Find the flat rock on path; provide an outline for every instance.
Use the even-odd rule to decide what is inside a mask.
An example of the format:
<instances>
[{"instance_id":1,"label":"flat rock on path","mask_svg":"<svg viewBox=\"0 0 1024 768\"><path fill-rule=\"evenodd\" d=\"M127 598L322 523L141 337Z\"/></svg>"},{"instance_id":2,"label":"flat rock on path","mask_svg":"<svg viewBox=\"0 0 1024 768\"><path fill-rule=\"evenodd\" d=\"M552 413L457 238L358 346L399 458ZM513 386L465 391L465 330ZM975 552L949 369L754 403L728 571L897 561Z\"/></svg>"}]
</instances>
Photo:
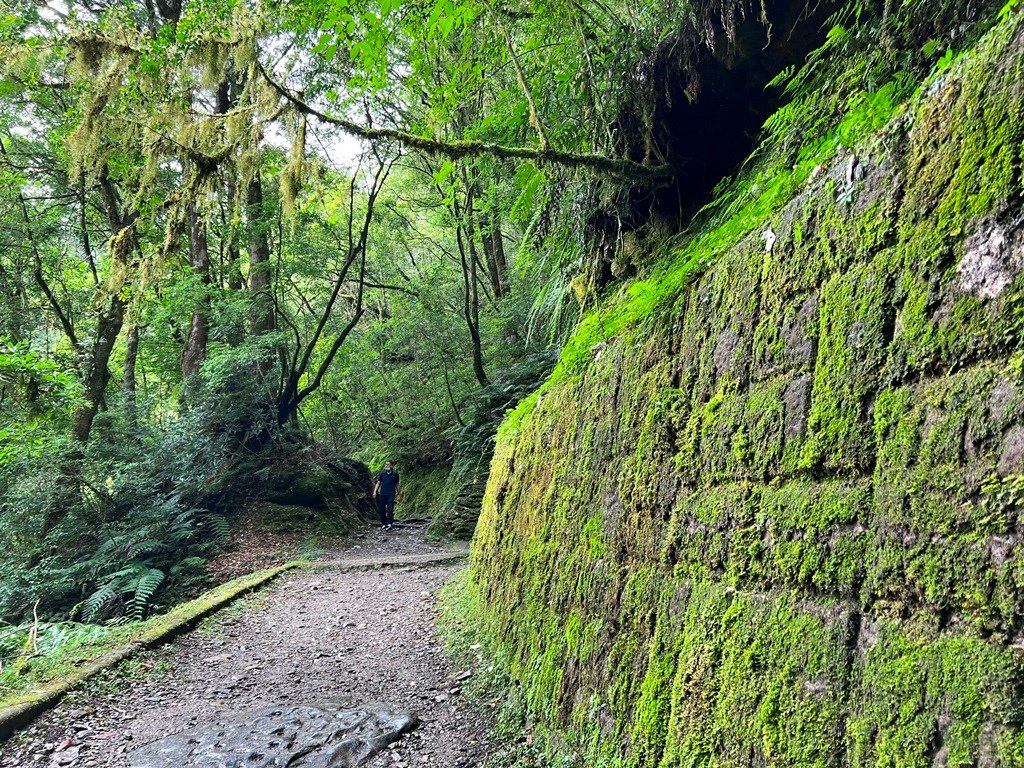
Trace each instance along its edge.
<instances>
[{"instance_id":1,"label":"flat rock on path","mask_svg":"<svg viewBox=\"0 0 1024 768\"><path fill-rule=\"evenodd\" d=\"M200 768L348 768L359 766L414 729L419 721L409 713L395 714L373 708L366 710L326 710L307 706L269 708L253 717L222 726L215 724L201 725L163 738L127 753L131 768L178 768L183 764Z\"/></svg>"},{"instance_id":2,"label":"flat rock on path","mask_svg":"<svg viewBox=\"0 0 1024 768\"><path fill-rule=\"evenodd\" d=\"M435 628L437 591L463 566L424 564L345 572L327 565L345 561L447 552L449 548L426 543L420 527L410 526L384 533L373 529L355 539L354 546L324 555L325 567L291 572L267 588L213 618L200 629L155 652L139 667L153 667L147 674L113 676L107 685L98 684L72 695L18 737L0 747L1 768L28 766L76 766L80 768L131 768L154 754L160 740L188 731L195 749L211 731L245 739L262 729L275 730L295 740L310 732L307 720L348 716L358 710L374 721L377 755L324 765L408 768L427 765L461 768L480 765L487 753L488 719L461 696L458 672L444 655ZM401 727L404 734L393 733L403 714L415 714L420 724L410 733L411 723ZM322 720L311 739L327 740ZM181 767L205 763L183 761Z\"/></svg>"}]
</instances>

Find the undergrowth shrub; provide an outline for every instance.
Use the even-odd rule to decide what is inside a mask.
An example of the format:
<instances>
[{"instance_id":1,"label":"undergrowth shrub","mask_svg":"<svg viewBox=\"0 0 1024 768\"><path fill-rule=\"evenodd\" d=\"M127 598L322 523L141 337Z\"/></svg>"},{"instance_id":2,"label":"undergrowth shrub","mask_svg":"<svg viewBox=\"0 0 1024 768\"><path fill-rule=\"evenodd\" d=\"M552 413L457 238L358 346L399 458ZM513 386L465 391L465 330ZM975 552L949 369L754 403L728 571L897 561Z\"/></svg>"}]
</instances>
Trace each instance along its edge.
<instances>
[{"instance_id":1,"label":"undergrowth shrub","mask_svg":"<svg viewBox=\"0 0 1024 768\"><path fill-rule=\"evenodd\" d=\"M464 424L453 427L450 431L454 454L452 467L434 511L429 533L437 537L466 538L472 535L480 509L489 471L495 436L505 414L531 393L550 372L555 364L555 355L551 350L530 355L499 372L490 386L478 389L469 396Z\"/></svg>"},{"instance_id":2,"label":"undergrowth shrub","mask_svg":"<svg viewBox=\"0 0 1024 768\"><path fill-rule=\"evenodd\" d=\"M97 417L91 441L84 447L52 434L36 442L34 451L9 451L0 459L0 544L7 555L0 560L0 620L21 624L36 609L41 620L55 620L68 617L88 622L142 620L153 610L208 585L204 564L229 538L232 511L263 493L265 482L253 468L267 465L267 457L296 451L290 436L269 431L272 416L245 360L215 367L201 398L177 414L163 414L156 403L138 402L139 422L131 427L117 401ZM46 531L46 516L58 521Z\"/></svg>"}]
</instances>

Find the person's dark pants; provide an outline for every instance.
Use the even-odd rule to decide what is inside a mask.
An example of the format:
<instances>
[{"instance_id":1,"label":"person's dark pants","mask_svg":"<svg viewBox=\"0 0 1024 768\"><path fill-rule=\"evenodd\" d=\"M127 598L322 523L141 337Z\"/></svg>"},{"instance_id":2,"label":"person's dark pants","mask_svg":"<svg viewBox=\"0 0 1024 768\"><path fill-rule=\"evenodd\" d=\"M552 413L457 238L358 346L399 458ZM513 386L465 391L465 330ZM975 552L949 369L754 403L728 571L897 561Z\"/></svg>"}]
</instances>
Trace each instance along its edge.
<instances>
[{"instance_id":1,"label":"person's dark pants","mask_svg":"<svg viewBox=\"0 0 1024 768\"><path fill-rule=\"evenodd\" d=\"M389 495L379 494L377 500L378 509L381 525L392 525L394 518L395 495Z\"/></svg>"}]
</instances>

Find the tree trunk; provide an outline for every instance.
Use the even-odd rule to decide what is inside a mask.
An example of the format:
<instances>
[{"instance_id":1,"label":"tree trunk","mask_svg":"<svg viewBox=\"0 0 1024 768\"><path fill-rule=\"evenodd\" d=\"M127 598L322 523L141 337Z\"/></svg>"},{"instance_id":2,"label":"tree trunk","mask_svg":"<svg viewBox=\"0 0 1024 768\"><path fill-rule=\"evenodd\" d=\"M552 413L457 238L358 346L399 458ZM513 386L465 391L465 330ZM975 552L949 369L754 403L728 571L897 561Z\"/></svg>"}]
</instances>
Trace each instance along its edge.
<instances>
[{"instance_id":1,"label":"tree trunk","mask_svg":"<svg viewBox=\"0 0 1024 768\"><path fill-rule=\"evenodd\" d=\"M249 236L249 290L252 302L250 317L251 330L254 335L264 335L276 328L271 276L270 247L266 220L263 214L263 189L258 173L249 184L247 191L247 205Z\"/></svg>"},{"instance_id":2,"label":"tree trunk","mask_svg":"<svg viewBox=\"0 0 1024 768\"><path fill-rule=\"evenodd\" d=\"M106 305L100 312L93 344L84 354L82 366L82 403L75 411L72 418L72 435L76 441L83 444L88 442L95 416L103 400L105 391L110 378L109 361L117 338L123 325L126 307L126 301L121 290L114 290L106 301ZM127 255L135 251L134 214L121 216L117 193L112 181L103 173L100 180L100 189L111 230L109 250L111 258L124 264L128 261Z\"/></svg>"},{"instance_id":3,"label":"tree trunk","mask_svg":"<svg viewBox=\"0 0 1024 768\"><path fill-rule=\"evenodd\" d=\"M222 213L222 248L221 255L222 261L226 256L227 264L221 264L220 285L224 285L226 273L226 286L232 295L241 293L245 286L242 270L241 253L239 243L239 235L232 213L238 196L238 182L235 168L222 168L224 181L223 193L227 211ZM239 85L234 75L230 75L219 84L216 97L216 109L218 114L227 114L237 103L237 95ZM241 343L245 336L245 321L236 323L225 329L225 340L231 347ZM260 193L260 205L262 205L262 194Z\"/></svg>"},{"instance_id":4,"label":"tree trunk","mask_svg":"<svg viewBox=\"0 0 1024 768\"><path fill-rule=\"evenodd\" d=\"M462 263L464 283L464 314L471 338L472 352L473 374L482 388L491 385L484 368L479 316L479 298L477 265L478 261L475 242L475 231L473 223L474 209L473 211L474 195L472 185L469 185L466 196L465 219L464 223L469 253L467 257L460 237L458 237Z\"/></svg>"},{"instance_id":5,"label":"tree trunk","mask_svg":"<svg viewBox=\"0 0 1024 768\"><path fill-rule=\"evenodd\" d=\"M244 282L242 273L239 267L241 255L237 244L233 240L228 246L228 279L227 286L230 291L239 292L244 288Z\"/></svg>"},{"instance_id":6,"label":"tree trunk","mask_svg":"<svg viewBox=\"0 0 1024 768\"><path fill-rule=\"evenodd\" d=\"M208 288L210 281L210 263L206 225L199 212L197 204L193 201L190 205L188 215L191 223L190 240L190 264L193 274L199 276L202 294L193 309L190 327L181 358L181 367L186 389L191 389L195 387L202 363L205 358L209 332L209 303Z\"/></svg>"},{"instance_id":7,"label":"tree trunk","mask_svg":"<svg viewBox=\"0 0 1024 768\"><path fill-rule=\"evenodd\" d=\"M139 344L139 329L137 324L132 324L127 332L123 379L125 419L129 432L135 433L138 427L137 412L137 391L136 368Z\"/></svg>"},{"instance_id":8,"label":"tree trunk","mask_svg":"<svg viewBox=\"0 0 1024 768\"><path fill-rule=\"evenodd\" d=\"M225 221L224 231L229 234L227 249L228 264L227 269L228 278L227 285L231 291L241 291L243 287L243 279L240 264L240 252L236 235L234 229L229 223ZM216 101L217 114L227 114L237 101L235 94L236 84L232 76L218 85ZM229 203L229 210L233 206L237 192L237 182L233 170L225 169L227 176L225 186L225 195ZM260 190L260 205L262 205L262 190Z\"/></svg>"},{"instance_id":9,"label":"tree trunk","mask_svg":"<svg viewBox=\"0 0 1024 768\"><path fill-rule=\"evenodd\" d=\"M481 238L485 252L490 280L495 299L503 297L507 292L506 278L507 266L500 224L500 217L496 209L491 213L491 220L483 230Z\"/></svg>"},{"instance_id":10,"label":"tree trunk","mask_svg":"<svg viewBox=\"0 0 1024 768\"><path fill-rule=\"evenodd\" d=\"M227 288L233 297L239 295L246 288L241 268L241 255L236 232L227 224L224 230L229 233L229 240L227 244ZM232 346L236 346L244 340L246 331L244 319L237 322L232 322L225 332L225 341ZM228 185L227 191L228 199L233 200L235 195L235 183L232 179Z\"/></svg>"},{"instance_id":11,"label":"tree trunk","mask_svg":"<svg viewBox=\"0 0 1024 768\"><path fill-rule=\"evenodd\" d=\"M83 376L82 403L75 411L72 418L72 435L77 442L84 444L88 442L95 417L103 400L105 391L110 378L109 361L114 345L123 325L126 306L119 292L109 298L107 305L99 316L94 343L83 360Z\"/></svg>"}]
</instances>

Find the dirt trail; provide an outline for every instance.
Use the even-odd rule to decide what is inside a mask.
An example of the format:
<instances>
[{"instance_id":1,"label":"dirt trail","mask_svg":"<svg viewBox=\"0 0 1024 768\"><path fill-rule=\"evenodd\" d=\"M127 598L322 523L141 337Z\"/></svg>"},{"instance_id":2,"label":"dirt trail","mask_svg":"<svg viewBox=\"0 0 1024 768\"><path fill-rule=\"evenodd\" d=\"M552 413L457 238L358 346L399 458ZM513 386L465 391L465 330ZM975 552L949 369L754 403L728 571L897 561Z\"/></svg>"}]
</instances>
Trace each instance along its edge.
<instances>
[{"instance_id":1,"label":"dirt trail","mask_svg":"<svg viewBox=\"0 0 1024 768\"><path fill-rule=\"evenodd\" d=\"M139 675L119 674L72 695L21 735L0 748L0 766L61 766L126 768L131 749L203 723L225 723L265 707L284 705L340 706L351 709L374 703L419 714L420 727L366 764L371 767L436 765L451 768L478 766L486 756L489 724L461 695L460 673L444 656L435 630L436 592L462 565L429 562L429 556L451 549L426 542L420 527L411 526L384 533L373 529L359 536L348 549L327 553L317 567L288 573L270 587L215 616L199 629L144 659ZM345 568L356 562L414 555L427 562L369 570Z\"/></svg>"}]
</instances>

